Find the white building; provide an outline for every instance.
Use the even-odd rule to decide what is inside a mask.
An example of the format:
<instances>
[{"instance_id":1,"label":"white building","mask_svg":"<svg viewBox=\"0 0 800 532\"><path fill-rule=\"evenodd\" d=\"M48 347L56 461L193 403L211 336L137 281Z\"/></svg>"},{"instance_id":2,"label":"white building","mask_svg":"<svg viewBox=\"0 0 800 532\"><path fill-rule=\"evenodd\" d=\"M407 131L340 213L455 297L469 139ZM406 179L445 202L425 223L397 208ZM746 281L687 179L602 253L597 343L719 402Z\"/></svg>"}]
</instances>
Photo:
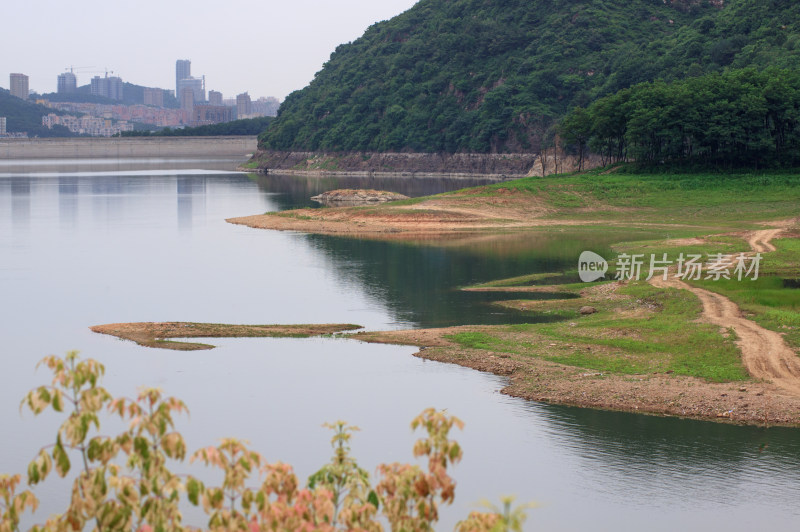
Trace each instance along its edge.
<instances>
[{"instance_id":1,"label":"white building","mask_svg":"<svg viewBox=\"0 0 800 532\"><path fill-rule=\"evenodd\" d=\"M109 118L104 118L88 116L78 117L70 115L66 115L60 116L52 113L42 117L42 124L50 129L56 125L60 125L66 127L73 133L84 135L109 137L124 131L133 131L134 125L124 121L119 121L115 123Z\"/></svg>"}]
</instances>

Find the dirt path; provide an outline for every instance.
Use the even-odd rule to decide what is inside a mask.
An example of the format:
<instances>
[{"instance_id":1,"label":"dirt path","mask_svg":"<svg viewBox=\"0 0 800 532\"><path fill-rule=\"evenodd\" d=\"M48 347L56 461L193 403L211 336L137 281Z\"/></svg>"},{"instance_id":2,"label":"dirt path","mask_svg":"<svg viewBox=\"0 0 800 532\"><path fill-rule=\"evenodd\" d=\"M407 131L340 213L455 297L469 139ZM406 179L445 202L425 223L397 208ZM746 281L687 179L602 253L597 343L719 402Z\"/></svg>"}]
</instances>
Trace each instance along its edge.
<instances>
[{"instance_id":1,"label":"dirt path","mask_svg":"<svg viewBox=\"0 0 800 532\"><path fill-rule=\"evenodd\" d=\"M695 294L702 302L704 319L725 329L733 329L738 338L737 343L742 353L742 360L747 370L753 377L771 381L782 390L800 396L800 358L785 342L780 334L766 329L743 317L738 306L729 299L721 295L704 289L691 286L680 280L670 276L666 281L661 277L654 277L650 282L655 286L663 288L669 287L688 290ZM770 241L788 227L791 221L779 223L779 227L755 231L746 238L754 252L762 253L776 250Z\"/></svg>"}]
</instances>

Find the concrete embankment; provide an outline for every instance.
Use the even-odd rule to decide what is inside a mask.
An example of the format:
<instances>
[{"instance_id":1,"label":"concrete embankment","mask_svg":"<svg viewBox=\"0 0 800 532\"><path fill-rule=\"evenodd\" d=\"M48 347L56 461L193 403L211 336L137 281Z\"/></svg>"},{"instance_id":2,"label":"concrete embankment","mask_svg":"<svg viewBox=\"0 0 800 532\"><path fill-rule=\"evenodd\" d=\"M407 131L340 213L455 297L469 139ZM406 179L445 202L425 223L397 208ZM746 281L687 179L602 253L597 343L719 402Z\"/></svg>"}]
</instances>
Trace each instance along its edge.
<instances>
[{"instance_id":1,"label":"concrete embankment","mask_svg":"<svg viewBox=\"0 0 800 532\"><path fill-rule=\"evenodd\" d=\"M395 177L399 176L465 178L495 178L499 180L530 175L539 155L532 154L402 153L351 152L326 153L322 152L285 152L259 150L250 162L256 165L258 171L268 174L327 176L342 175L372 177Z\"/></svg>"},{"instance_id":2,"label":"concrete embankment","mask_svg":"<svg viewBox=\"0 0 800 532\"><path fill-rule=\"evenodd\" d=\"M78 158L115 158L171 157L238 156L253 154L257 148L257 138L253 136L227 136L223 137L133 137L111 138L80 138L0 139L0 159Z\"/></svg>"}]
</instances>

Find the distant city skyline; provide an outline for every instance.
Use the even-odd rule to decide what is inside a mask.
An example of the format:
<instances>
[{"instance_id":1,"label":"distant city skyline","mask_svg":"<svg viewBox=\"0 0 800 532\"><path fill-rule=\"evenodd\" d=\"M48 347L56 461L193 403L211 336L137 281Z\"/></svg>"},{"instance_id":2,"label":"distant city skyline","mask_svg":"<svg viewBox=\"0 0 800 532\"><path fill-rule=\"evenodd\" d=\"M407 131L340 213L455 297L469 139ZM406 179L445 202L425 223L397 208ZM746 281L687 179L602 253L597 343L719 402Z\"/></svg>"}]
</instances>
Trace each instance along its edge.
<instances>
[{"instance_id":1,"label":"distant city skyline","mask_svg":"<svg viewBox=\"0 0 800 532\"><path fill-rule=\"evenodd\" d=\"M393 17L414 5L416 0L343 0L335 3L307 0L259 3L240 0L204 5L184 0L170 2L140 1L134 9L99 0L79 0L75 2L13 3L6 8L8 24L3 28L6 42L26 43L7 50L0 62L0 85L5 89L11 73L23 73L28 76L30 90L42 93L57 92L58 75L74 67L78 86L88 85L93 77L107 70L127 82L145 86L171 89L175 87L176 59L190 59L193 71L206 75L206 87L229 98L247 92L258 96L275 96L282 100L291 92L307 85L338 45L359 38L372 23ZM53 28L73 28L67 34Z\"/></svg>"}]
</instances>

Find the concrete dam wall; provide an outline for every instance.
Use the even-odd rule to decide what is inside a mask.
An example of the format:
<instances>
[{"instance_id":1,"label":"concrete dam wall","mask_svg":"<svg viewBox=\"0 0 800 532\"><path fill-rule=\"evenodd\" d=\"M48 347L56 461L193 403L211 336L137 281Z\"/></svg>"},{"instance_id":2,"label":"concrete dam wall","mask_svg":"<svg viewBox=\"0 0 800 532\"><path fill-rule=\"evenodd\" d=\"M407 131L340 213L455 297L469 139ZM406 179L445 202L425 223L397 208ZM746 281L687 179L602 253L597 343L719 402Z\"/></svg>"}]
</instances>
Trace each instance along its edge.
<instances>
[{"instance_id":1,"label":"concrete dam wall","mask_svg":"<svg viewBox=\"0 0 800 532\"><path fill-rule=\"evenodd\" d=\"M257 148L257 136L226 136L224 137L133 137L111 138L47 138L25 139L0 139L0 159L80 158L115 158L182 157L234 156L244 156L254 153Z\"/></svg>"}]
</instances>

